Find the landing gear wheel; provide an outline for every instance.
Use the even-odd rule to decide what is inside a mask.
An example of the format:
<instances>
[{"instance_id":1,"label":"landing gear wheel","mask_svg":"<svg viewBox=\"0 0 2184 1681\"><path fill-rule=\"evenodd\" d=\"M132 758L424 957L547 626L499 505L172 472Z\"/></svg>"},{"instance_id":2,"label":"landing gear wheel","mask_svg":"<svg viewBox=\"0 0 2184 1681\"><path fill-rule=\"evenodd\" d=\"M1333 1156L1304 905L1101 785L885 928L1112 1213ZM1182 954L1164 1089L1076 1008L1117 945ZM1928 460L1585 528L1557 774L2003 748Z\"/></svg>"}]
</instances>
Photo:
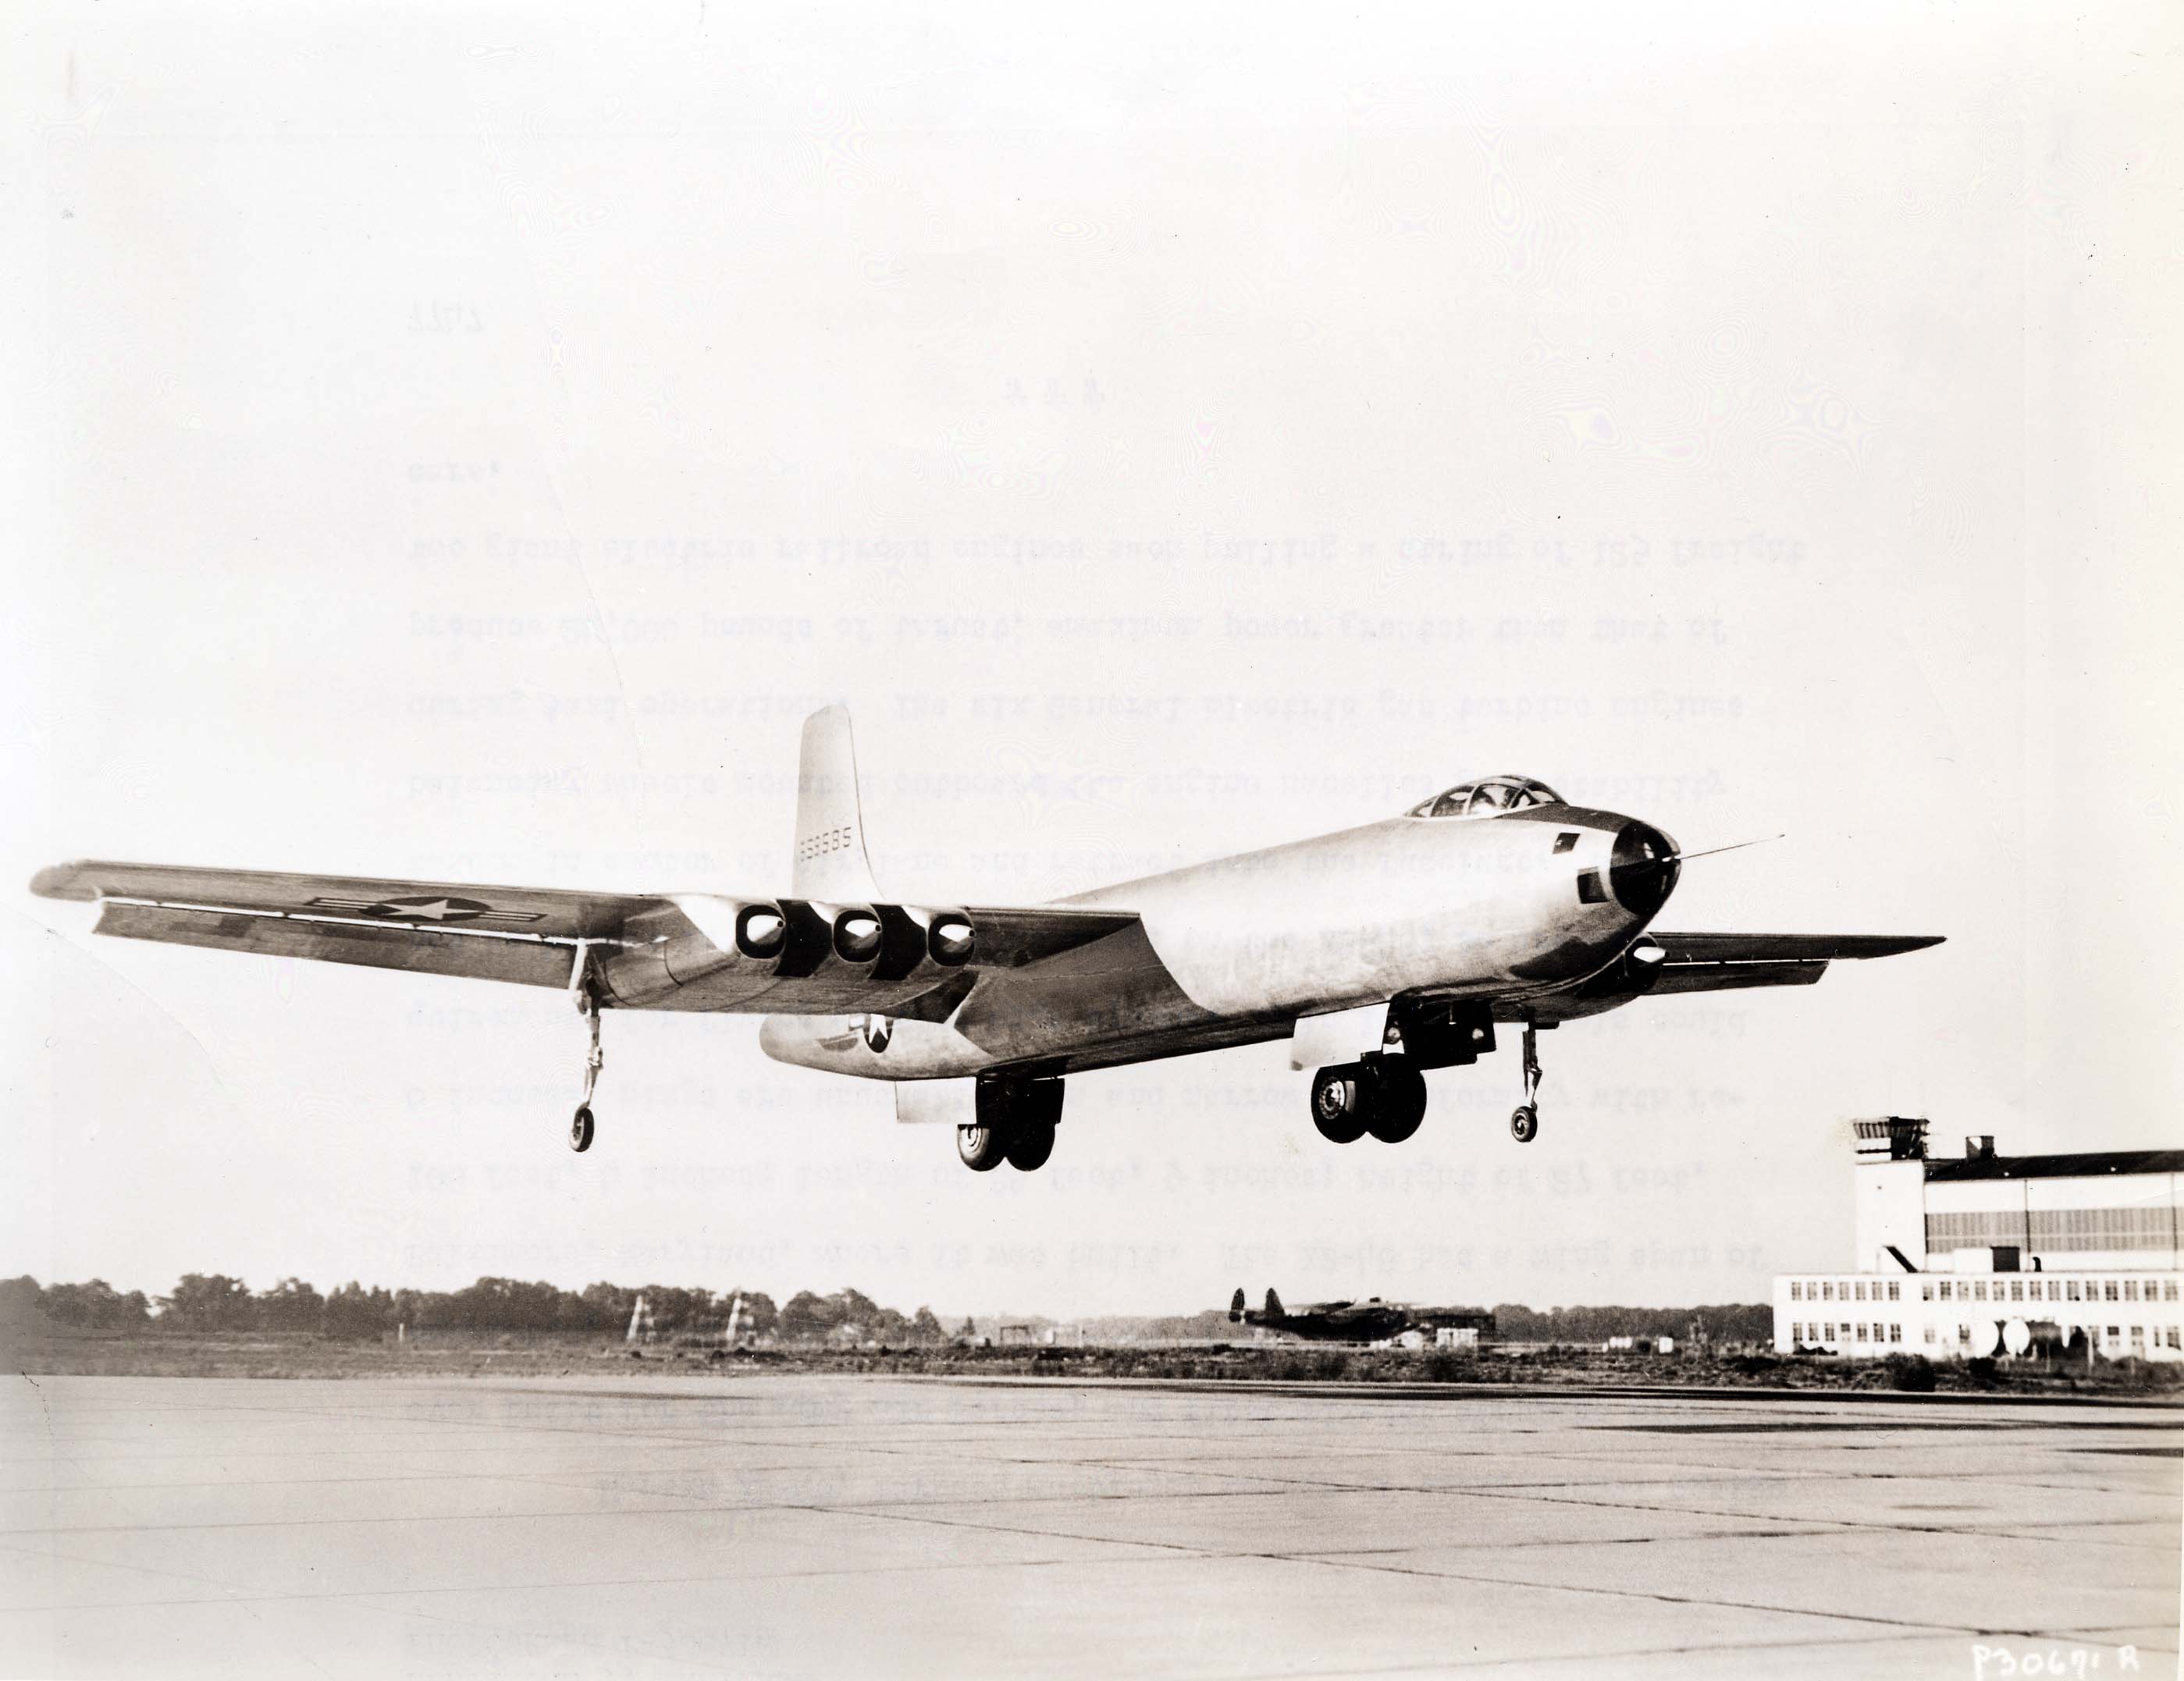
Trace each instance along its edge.
<instances>
[{"instance_id":1,"label":"landing gear wheel","mask_svg":"<svg viewBox=\"0 0 2184 1681\"><path fill-rule=\"evenodd\" d=\"M1322 1068L1315 1075L1311 1098L1314 1124L1322 1135L1335 1144L1354 1143L1364 1135L1372 1108L1374 1082L1370 1070L1362 1062Z\"/></svg>"},{"instance_id":2,"label":"landing gear wheel","mask_svg":"<svg viewBox=\"0 0 2184 1681\"><path fill-rule=\"evenodd\" d=\"M601 1038L601 998L592 976L588 943L579 940L569 984L571 999L587 1024L588 1042L582 1098L571 1118L568 1135L569 1148L578 1154L588 1150L594 1138L595 1122L591 1103L604 1062Z\"/></svg>"},{"instance_id":3,"label":"landing gear wheel","mask_svg":"<svg viewBox=\"0 0 2184 1681\"><path fill-rule=\"evenodd\" d=\"M1385 1144L1401 1144L1414 1135L1422 1123L1427 1108L1427 1089L1422 1073L1398 1060L1384 1060L1376 1068L1374 1102L1366 1127L1374 1138Z\"/></svg>"},{"instance_id":4,"label":"landing gear wheel","mask_svg":"<svg viewBox=\"0 0 2184 1681\"><path fill-rule=\"evenodd\" d=\"M1510 1124L1513 1137L1520 1144L1531 1142L1536 1136L1539 1129L1537 1094L1543 1076L1537 1053L1537 1024L1529 1020L1524 1023L1523 1042L1524 1102L1512 1114Z\"/></svg>"},{"instance_id":5,"label":"landing gear wheel","mask_svg":"<svg viewBox=\"0 0 2184 1681\"><path fill-rule=\"evenodd\" d=\"M1034 1125L1018 1132L1008 1140L1004 1152L1011 1167L1027 1172L1035 1171L1045 1165L1051 1155L1056 1141L1056 1128Z\"/></svg>"},{"instance_id":6,"label":"landing gear wheel","mask_svg":"<svg viewBox=\"0 0 2184 1681\"><path fill-rule=\"evenodd\" d=\"M1002 1134L997 1128L985 1126L969 1126L957 1127L957 1143L959 1156L964 1165L975 1172L989 1172L998 1166L1004 1158L1005 1151Z\"/></svg>"}]
</instances>

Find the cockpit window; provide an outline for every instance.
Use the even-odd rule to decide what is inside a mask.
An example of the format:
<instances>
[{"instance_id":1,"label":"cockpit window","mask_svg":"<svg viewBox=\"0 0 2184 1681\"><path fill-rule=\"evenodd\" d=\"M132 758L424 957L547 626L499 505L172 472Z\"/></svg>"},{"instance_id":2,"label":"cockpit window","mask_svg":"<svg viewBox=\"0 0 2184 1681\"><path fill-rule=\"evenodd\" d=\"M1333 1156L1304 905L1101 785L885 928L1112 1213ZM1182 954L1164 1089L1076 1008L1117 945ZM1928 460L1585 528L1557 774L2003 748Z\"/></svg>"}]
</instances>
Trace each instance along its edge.
<instances>
[{"instance_id":1,"label":"cockpit window","mask_svg":"<svg viewBox=\"0 0 2184 1681\"><path fill-rule=\"evenodd\" d=\"M1408 815L1423 817L1481 816L1526 807L1565 804L1561 796L1543 783L1521 776L1496 776L1454 788L1412 808Z\"/></svg>"}]
</instances>

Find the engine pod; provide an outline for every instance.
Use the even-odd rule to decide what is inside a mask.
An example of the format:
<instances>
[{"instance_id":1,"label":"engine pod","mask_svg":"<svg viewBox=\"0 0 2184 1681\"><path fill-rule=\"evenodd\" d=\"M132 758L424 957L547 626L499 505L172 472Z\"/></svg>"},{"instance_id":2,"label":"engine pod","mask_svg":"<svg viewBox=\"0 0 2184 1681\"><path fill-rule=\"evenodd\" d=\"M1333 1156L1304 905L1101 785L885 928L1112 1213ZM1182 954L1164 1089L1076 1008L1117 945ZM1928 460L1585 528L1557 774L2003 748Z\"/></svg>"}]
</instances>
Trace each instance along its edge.
<instances>
[{"instance_id":1,"label":"engine pod","mask_svg":"<svg viewBox=\"0 0 2184 1681\"><path fill-rule=\"evenodd\" d=\"M878 912L871 906L854 905L839 908L831 920L831 947L839 960L861 966L878 961L885 942L885 927Z\"/></svg>"},{"instance_id":2,"label":"engine pod","mask_svg":"<svg viewBox=\"0 0 2184 1681\"><path fill-rule=\"evenodd\" d=\"M777 958L788 949L788 921L780 905L766 903L743 905L736 913L733 924L735 947L741 955L755 961Z\"/></svg>"},{"instance_id":3,"label":"engine pod","mask_svg":"<svg viewBox=\"0 0 2184 1681\"><path fill-rule=\"evenodd\" d=\"M967 914L958 910L925 913L924 919L928 955L933 962L944 967L957 967L969 961L975 951L977 931Z\"/></svg>"}]
</instances>

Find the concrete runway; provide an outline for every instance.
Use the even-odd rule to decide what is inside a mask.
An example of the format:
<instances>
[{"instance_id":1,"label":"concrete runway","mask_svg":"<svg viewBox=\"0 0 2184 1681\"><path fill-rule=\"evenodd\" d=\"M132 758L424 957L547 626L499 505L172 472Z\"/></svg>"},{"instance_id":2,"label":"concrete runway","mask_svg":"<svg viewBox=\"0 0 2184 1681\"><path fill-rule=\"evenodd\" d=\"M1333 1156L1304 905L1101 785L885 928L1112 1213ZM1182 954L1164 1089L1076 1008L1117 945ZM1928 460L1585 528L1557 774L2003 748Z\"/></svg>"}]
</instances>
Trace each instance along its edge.
<instances>
[{"instance_id":1,"label":"concrete runway","mask_svg":"<svg viewBox=\"0 0 2184 1681\"><path fill-rule=\"evenodd\" d=\"M1298 1675L1457 1671L1574 1677L2024 1676L2030 1656L2075 1676L2176 1675L2184 1414L2151 1408L1486 1392L1442 1395L756 1376L647 1379L293 1382L68 1378L12 1378L0 1430L0 1673L13 1675Z\"/></svg>"}]
</instances>

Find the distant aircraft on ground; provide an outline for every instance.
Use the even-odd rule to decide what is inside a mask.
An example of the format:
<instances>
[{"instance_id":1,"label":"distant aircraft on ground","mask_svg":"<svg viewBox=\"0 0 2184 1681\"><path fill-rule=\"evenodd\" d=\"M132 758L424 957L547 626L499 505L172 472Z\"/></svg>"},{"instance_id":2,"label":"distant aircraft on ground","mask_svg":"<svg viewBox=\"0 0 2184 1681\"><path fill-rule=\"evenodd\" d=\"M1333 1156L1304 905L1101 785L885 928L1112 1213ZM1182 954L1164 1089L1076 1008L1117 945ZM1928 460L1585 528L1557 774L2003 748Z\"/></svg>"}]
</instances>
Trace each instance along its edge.
<instances>
[{"instance_id":1,"label":"distant aircraft on ground","mask_svg":"<svg viewBox=\"0 0 2184 1681\"><path fill-rule=\"evenodd\" d=\"M1364 1343L1386 1341L1413 1330L1429 1333L1446 1328L1490 1334L1494 1324L1491 1312L1474 1308L1425 1306L1370 1299L1362 1302L1343 1300L1312 1305L1294 1313L1285 1312L1277 1293L1271 1287L1266 1293L1263 1311L1247 1309L1245 1290L1239 1287L1232 1299L1229 1311L1230 1322L1252 1325L1308 1339Z\"/></svg>"},{"instance_id":2,"label":"distant aircraft on ground","mask_svg":"<svg viewBox=\"0 0 2184 1681\"><path fill-rule=\"evenodd\" d=\"M829 706L805 722L789 897L747 898L709 892L619 893L83 861L40 871L31 887L47 898L100 902L97 932L128 938L566 988L588 1024L591 1047L568 1140L580 1152L593 1142L601 1012L609 1008L764 1014L760 1044L777 1060L894 1084L899 1119L952 1123L967 1166L1036 1169L1050 1155L1068 1073L1287 1038L1293 1067L1316 1067L1310 1101L1314 1124L1332 1142L1408 1139L1426 1112L1425 1070L1469 1065L1494 1049L1497 1025L1522 1027L1524 1099L1510 1120L1518 1142L1537 1133L1538 1033L1649 996L1817 982L1830 960L1886 956L1938 943L1940 937L1648 932L1687 856L1659 829L1626 815L1571 804L1540 782L1507 775L1461 784L1393 818L1177 870L1033 907L887 901L868 862L848 713Z\"/></svg>"}]
</instances>

